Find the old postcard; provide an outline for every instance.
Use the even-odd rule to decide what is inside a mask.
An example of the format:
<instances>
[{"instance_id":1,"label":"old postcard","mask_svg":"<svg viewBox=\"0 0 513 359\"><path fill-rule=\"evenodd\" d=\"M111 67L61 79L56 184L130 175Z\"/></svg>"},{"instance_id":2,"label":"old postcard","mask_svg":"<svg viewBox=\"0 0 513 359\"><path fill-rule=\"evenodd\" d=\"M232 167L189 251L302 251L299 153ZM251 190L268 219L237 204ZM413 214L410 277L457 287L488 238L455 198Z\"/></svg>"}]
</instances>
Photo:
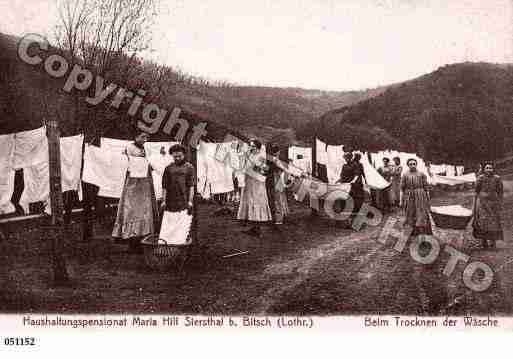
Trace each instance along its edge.
<instances>
[{"instance_id":1,"label":"old postcard","mask_svg":"<svg viewBox=\"0 0 513 359\"><path fill-rule=\"evenodd\" d=\"M59 335L101 332L113 337L146 333L177 338L188 334L293 333L307 335L320 332L401 333L501 332L513 330L513 5L510 1L370 0L183 1L179 0L32 0L1 2L0 49L0 351L31 351Z\"/></svg>"}]
</instances>

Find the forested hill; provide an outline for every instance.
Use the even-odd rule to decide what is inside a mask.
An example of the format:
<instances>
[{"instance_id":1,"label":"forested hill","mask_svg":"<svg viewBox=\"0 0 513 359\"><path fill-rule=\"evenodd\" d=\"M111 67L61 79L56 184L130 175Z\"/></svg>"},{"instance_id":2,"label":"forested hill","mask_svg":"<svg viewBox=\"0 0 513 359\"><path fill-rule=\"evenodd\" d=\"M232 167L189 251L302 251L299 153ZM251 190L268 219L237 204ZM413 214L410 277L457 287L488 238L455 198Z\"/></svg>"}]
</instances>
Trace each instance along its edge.
<instances>
[{"instance_id":1,"label":"forested hill","mask_svg":"<svg viewBox=\"0 0 513 359\"><path fill-rule=\"evenodd\" d=\"M144 89L147 93L145 100L166 108L178 106L198 120L202 119L209 120L209 129L230 128L246 134L259 136L266 141L274 137L274 132L287 134L281 137L293 141L295 137L295 129L317 118L326 112L342 106L346 106L382 93L384 88L361 91L335 92L294 88L281 88L238 86L223 82L215 82L189 75L178 69L149 62L139 58L134 59L121 56L116 60L120 65L104 76L107 80L132 90ZM17 56L17 44L20 38L0 33L0 134L33 128L41 123L42 117L61 117L61 128L64 134L74 133L87 126L86 130L110 137L125 138L132 136L134 129L134 119L124 116L125 111L116 111L103 105L88 109L82 97L78 102L73 96L62 91L64 79L54 79L44 72L41 66L31 66L23 63Z\"/></svg>"},{"instance_id":2,"label":"forested hill","mask_svg":"<svg viewBox=\"0 0 513 359\"><path fill-rule=\"evenodd\" d=\"M382 94L351 106L346 106L326 113L321 118L302 127L298 134L300 138L310 138L314 132L321 138L330 143L351 143L357 147L373 150L394 147L400 147L407 151L420 153L429 160L436 162L472 163L481 160L500 158L504 153L513 150L513 65L503 65L484 63L461 63L444 66L434 72L415 79L390 87Z\"/></svg>"}]
</instances>

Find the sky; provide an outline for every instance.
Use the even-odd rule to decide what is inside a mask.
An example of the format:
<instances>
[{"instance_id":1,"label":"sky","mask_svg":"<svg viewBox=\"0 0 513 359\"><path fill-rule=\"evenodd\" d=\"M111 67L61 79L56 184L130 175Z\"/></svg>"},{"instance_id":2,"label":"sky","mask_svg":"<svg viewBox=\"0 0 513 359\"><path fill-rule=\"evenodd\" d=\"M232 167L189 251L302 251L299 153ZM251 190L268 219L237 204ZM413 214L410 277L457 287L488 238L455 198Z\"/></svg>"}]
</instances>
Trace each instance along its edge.
<instances>
[{"instance_id":1,"label":"sky","mask_svg":"<svg viewBox=\"0 0 513 359\"><path fill-rule=\"evenodd\" d=\"M513 2L509 0L260 0L162 0L153 30L152 50L146 57L210 79L225 80L238 84L335 90L358 90L405 81L433 71L446 64L468 61L476 62L513 63ZM29 32L37 32L51 37L57 16L54 0L0 0L0 31L17 35Z\"/></svg>"}]
</instances>

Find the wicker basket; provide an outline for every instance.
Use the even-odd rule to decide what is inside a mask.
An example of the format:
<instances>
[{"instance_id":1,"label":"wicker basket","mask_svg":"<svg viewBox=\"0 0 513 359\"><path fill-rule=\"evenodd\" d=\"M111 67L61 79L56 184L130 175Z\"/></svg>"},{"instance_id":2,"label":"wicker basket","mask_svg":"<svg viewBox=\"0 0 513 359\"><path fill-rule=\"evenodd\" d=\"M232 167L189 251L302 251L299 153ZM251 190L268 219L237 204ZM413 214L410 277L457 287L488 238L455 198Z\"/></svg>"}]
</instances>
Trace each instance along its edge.
<instances>
[{"instance_id":1,"label":"wicker basket","mask_svg":"<svg viewBox=\"0 0 513 359\"><path fill-rule=\"evenodd\" d=\"M431 211L431 215L436 226L440 228L453 229L462 230L466 228L472 217L472 215L468 216L456 216L445 214L443 214Z\"/></svg>"},{"instance_id":2,"label":"wicker basket","mask_svg":"<svg viewBox=\"0 0 513 359\"><path fill-rule=\"evenodd\" d=\"M190 247L190 242L180 245L168 244L165 240L157 238L159 236L149 236L141 242L144 246L144 255L145 263L152 269L160 271L163 271L171 269L177 269L181 271L187 259Z\"/></svg>"}]
</instances>

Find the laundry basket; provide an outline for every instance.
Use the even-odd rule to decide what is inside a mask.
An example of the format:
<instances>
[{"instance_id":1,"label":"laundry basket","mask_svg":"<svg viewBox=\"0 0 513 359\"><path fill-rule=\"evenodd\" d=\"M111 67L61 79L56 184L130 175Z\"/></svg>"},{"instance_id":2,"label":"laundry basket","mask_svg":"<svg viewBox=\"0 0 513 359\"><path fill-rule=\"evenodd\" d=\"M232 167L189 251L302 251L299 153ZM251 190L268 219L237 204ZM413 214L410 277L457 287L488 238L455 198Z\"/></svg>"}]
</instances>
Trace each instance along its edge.
<instances>
[{"instance_id":1,"label":"laundry basket","mask_svg":"<svg viewBox=\"0 0 513 359\"><path fill-rule=\"evenodd\" d=\"M444 213L440 209L441 207L431 207L431 215L436 226L440 228L462 230L466 228L472 217L472 212L466 208L462 214ZM446 206L446 208L455 207L461 207L459 206Z\"/></svg>"},{"instance_id":2,"label":"laundry basket","mask_svg":"<svg viewBox=\"0 0 513 359\"><path fill-rule=\"evenodd\" d=\"M152 235L147 237L141 242L144 247L144 257L146 265L153 270L162 271L176 269L181 272L188 257L191 246L190 238L186 244L175 245L177 244L169 244L164 240L158 238L158 235Z\"/></svg>"}]
</instances>

